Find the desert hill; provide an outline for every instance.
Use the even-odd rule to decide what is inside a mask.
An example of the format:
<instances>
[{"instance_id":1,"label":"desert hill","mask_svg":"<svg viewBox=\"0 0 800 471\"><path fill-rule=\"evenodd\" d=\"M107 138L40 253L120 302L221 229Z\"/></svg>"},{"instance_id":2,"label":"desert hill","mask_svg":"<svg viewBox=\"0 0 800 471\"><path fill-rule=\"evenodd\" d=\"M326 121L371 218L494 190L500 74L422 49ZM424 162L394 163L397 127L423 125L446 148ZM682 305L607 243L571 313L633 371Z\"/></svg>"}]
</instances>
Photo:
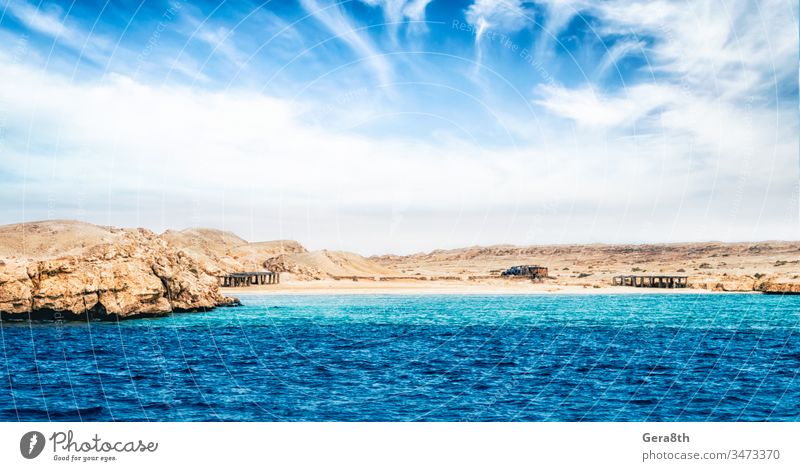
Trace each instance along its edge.
<instances>
[{"instance_id":1,"label":"desert hill","mask_svg":"<svg viewBox=\"0 0 800 471\"><path fill-rule=\"evenodd\" d=\"M179 231L169 230L161 234L161 238L172 248L183 251L199 262L203 264L206 270L214 274L219 274L229 271L238 271L239 265L236 260L227 255L228 250L237 246L247 244L245 240L230 232L213 229L196 228Z\"/></svg>"},{"instance_id":2,"label":"desert hill","mask_svg":"<svg viewBox=\"0 0 800 471\"><path fill-rule=\"evenodd\" d=\"M168 230L160 235L170 244L179 245L186 249L213 254L219 254L238 246L246 245L248 242L232 232L208 228L191 228L178 231Z\"/></svg>"},{"instance_id":3,"label":"desert hill","mask_svg":"<svg viewBox=\"0 0 800 471\"><path fill-rule=\"evenodd\" d=\"M104 227L76 221L54 220L0 226L0 258L39 259L75 255L80 255L90 248L98 245L114 243L131 230Z\"/></svg>"},{"instance_id":4,"label":"desert hill","mask_svg":"<svg viewBox=\"0 0 800 471\"><path fill-rule=\"evenodd\" d=\"M800 283L800 242L769 241L754 243L723 243L719 242L629 245L612 245L608 244L520 246L504 245L441 250L404 256L390 255L371 257L370 260L404 274L418 274L424 276L484 276L497 274L509 266L526 264L547 266L554 283L587 286L607 286L615 274L682 274L690 276L690 285L697 288L736 291L757 289L760 284L768 280Z\"/></svg>"},{"instance_id":5,"label":"desert hill","mask_svg":"<svg viewBox=\"0 0 800 471\"><path fill-rule=\"evenodd\" d=\"M227 253L238 262L243 270L253 271L262 270L267 267L267 261L277 256L285 254L304 254L309 252L299 242L290 240L277 240L275 241L269 241L248 243L231 248Z\"/></svg>"},{"instance_id":6,"label":"desert hill","mask_svg":"<svg viewBox=\"0 0 800 471\"><path fill-rule=\"evenodd\" d=\"M213 273L220 274L227 272L269 270L289 273L299 280L324 279L339 277L392 275L397 272L357 254L346 252L322 250L310 252L297 241L287 240L248 242L232 233L211 229L188 229L181 231L166 231L162 236L171 247L188 253Z\"/></svg>"},{"instance_id":7,"label":"desert hill","mask_svg":"<svg viewBox=\"0 0 800 471\"><path fill-rule=\"evenodd\" d=\"M318 279L353 277L366 277L391 276L399 274L395 270L381 265L360 255L349 252L339 251L320 250L320 251L297 253L290 253L279 255L268 260L265 266L272 270L292 273L300 279Z\"/></svg>"}]
</instances>

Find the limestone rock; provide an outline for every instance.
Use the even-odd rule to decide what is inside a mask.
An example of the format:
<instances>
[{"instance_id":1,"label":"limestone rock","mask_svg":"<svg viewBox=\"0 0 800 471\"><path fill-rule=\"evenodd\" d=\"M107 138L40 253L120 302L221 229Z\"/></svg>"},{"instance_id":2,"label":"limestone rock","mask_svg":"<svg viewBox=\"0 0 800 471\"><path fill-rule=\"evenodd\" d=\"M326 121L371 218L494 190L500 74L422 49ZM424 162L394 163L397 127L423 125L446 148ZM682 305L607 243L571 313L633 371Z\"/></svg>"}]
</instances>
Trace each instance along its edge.
<instances>
[{"instance_id":1,"label":"limestone rock","mask_svg":"<svg viewBox=\"0 0 800 471\"><path fill-rule=\"evenodd\" d=\"M33 283L28 274L28 268L26 263L18 261L13 261L9 260L0 265L0 312L29 312L32 308L32 293L34 289Z\"/></svg>"},{"instance_id":2,"label":"limestone rock","mask_svg":"<svg viewBox=\"0 0 800 471\"><path fill-rule=\"evenodd\" d=\"M771 277L761 283L759 289L764 292L770 294L800 294L800 274L793 276Z\"/></svg>"},{"instance_id":3,"label":"limestone rock","mask_svg":"<svg viewBox=\"0 0 800 471\"><path fill-rule=\"evenodd\" d=\"M102 237L95 237L96 244L85 247L73 243L68 256L57 257L48 252L42 254L28 253L25 261L9 255L0 258L0 314L4 319L53 318L84 319L88 318L119 319L134 317L163 315L176 311L202 310L235 303L235 299L223 297L219 291L219 283L207 267L182 251L170 246L156 234L144 229L111 229ZM98 227L80 223L67 224L59 220L55 236L65 239L78 238L89 229L93 234ZM13 240L14 227L7 226L2 229L5 241ZM36 223L36 229L48 234L45 223ZM19 227L19 237L26 233Z\"/></svg>"},{"instance_id":4,"label":"limestone rock","mask_svg":"<svg viewBox=\"0 0 800 471\"><path fill-rule=\"evenodd\" d=\"M714 291L735 292L747 292L757 290L757 279L747 275L719 275L721 276L699 277L689 277L688 288L703 289Z\"/></svg>"},{"instance_id":5,"label":"limestone rock","mask_svg":"<svg viewBox=\"0 0 800 471\"><path fill-rule=\"evenodd\" d=\"M263 267L269 271L290 273L300 280L320 280L328 277L328 275L315 267L299 263L290 255L282 254L268 259L263 263Z\"/></svg>"}]
</instances>

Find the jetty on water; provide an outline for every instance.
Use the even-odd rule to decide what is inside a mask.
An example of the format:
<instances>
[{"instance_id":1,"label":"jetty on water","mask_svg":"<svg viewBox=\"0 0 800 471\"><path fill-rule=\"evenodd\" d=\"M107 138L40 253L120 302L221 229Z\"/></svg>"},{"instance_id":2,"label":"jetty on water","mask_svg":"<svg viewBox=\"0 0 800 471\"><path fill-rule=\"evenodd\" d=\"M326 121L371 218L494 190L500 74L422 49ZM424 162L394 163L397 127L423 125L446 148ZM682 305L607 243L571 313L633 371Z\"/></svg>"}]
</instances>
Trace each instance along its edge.
<instances>
[{"instance_id":1,"label":"jetty on water","mask_svg":"<svg viewBox=\"0 0 800 471\"><path fill-rule=\"evenodd\" d=\"M687 288L688 276L660 275L621 275L613 277L612 284L616 286L648 287L655 288Z\"/></svg>"},{"instance_id":2,"label":"jetty on water","mask_svg":"<svg viewBox=\"0 0 800 471\"><path fill-rule=\"evenodd\" d=\"M280 281L280 273L278 272L264 271L266 272L237 272L219 276L223 287L244 287L254 285L278 284Z\"/></svg>"}]
</instances>

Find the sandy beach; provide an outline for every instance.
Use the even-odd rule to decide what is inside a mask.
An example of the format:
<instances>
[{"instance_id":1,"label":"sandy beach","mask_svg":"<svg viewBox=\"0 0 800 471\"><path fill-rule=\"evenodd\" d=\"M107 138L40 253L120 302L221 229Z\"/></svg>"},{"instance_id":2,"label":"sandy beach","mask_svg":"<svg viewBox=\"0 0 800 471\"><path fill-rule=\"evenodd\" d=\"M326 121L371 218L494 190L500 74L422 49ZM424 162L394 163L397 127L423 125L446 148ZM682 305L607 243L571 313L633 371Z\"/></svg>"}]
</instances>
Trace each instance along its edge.
<instances>
[{"instance_id":1,"label":"sandy beach","mask_svg":"<svg viewBox=\"0 0 800 471\"><path fill-rule=\"evenodd\" d=\"M549 294L560 295L595 294L679 294L723 293L719 291L692 288L669 290L654 288L639 288L619 286L586 287L577 285L559 285L551 283L534 283L523 281L514 281L494 280L490 282L442 281L362 281L340 280L314 280L312 281L291 281L274 285L263 285L240 288L222 288L222 293L227 296L258 295L299 295L364 294L404 294L413 295L440 294L477 295L500 294L506 295L523 294Z\"/></svg>"}]
</instances>

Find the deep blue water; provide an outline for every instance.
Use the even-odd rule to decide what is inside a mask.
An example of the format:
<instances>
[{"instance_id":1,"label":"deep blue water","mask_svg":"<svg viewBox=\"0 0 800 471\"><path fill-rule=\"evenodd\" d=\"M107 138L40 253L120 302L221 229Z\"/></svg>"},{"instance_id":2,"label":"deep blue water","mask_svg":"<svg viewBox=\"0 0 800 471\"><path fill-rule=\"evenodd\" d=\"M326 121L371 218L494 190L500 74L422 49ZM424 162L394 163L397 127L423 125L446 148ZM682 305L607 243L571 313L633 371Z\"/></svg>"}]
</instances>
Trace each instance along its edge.
<instances>
[{"instance_id":1,"label":"deep blue water","mask_svg":"<svg viewBox=\"0 0 800 471\"><path fill-rule=\"evenodd\" d=\"M115 323L34 324L3 322L0 332L0 421L192 420L265 421L583 421L797 421L800 417L800 296L663 294L659 295L425 296L243 296L243 307Z\"/></svg>"}]
</instances>

